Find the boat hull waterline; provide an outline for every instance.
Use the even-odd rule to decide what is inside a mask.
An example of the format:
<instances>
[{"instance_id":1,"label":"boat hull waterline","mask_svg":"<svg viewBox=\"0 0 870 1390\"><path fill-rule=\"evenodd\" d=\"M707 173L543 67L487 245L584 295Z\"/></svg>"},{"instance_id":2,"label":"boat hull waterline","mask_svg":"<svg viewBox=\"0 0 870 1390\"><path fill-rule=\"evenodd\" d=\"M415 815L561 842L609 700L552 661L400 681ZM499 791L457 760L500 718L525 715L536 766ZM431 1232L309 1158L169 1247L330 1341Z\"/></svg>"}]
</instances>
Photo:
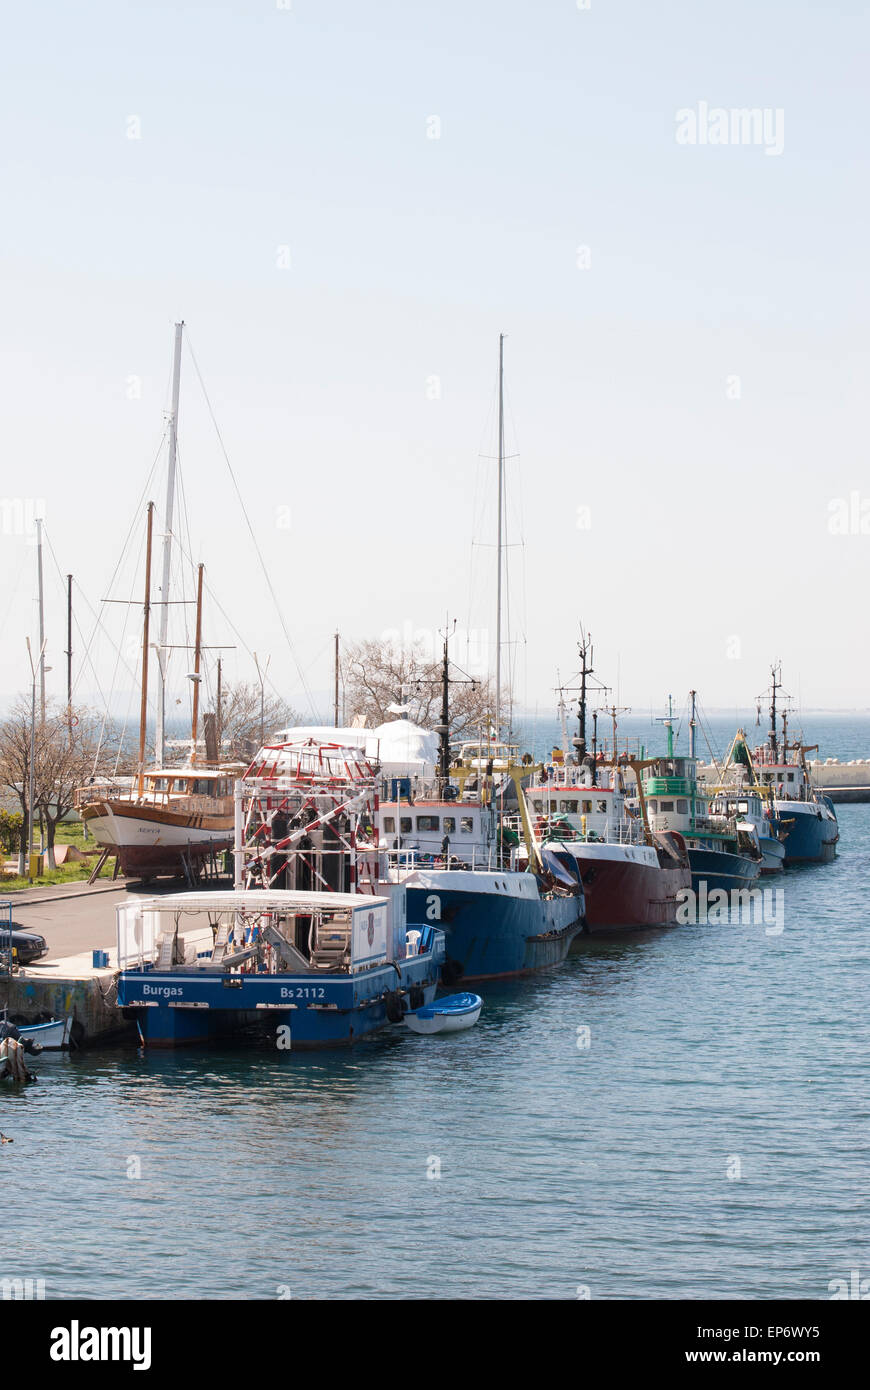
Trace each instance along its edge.
<instances>
[{"instance_id":1,"label":"boat hull waterline","mask_svg":"<svg viewBox=\"0 0 870 1390\"><path fill-rule=\"evenodd\" d=\"M417 870L406 879L409 920L426 921L445 932L447 957L444 979L491 979L531 973L563 962L573 940L583 929L583 895L541 898L534 874L493 874L478 872Z\"/></svg>"}]
</instances>

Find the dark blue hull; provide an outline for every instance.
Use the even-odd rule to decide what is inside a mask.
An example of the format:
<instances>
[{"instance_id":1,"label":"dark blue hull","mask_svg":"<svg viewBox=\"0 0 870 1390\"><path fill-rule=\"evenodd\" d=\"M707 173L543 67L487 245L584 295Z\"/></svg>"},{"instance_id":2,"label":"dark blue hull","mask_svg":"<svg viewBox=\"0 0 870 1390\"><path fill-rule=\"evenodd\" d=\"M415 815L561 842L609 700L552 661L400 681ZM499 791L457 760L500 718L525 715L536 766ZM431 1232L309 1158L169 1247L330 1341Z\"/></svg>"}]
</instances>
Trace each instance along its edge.
<instances>
[{"instance_id":1,"label":"dark blue hull","mask_svg":"<svg viewBox=\"0 0 870 1390\"><path fill-rule=\"evenodd\" d=\"M806 863L826 863L834 860L839 836L837 820L830 801L821 803L777 801L776 808L785 830L785 866Z\"/></svg>"},{"instance_id":2,"label":"dark blue hull","mask_svg":"<svg viewBox=\"0 0 870 1390\"><path fill-rule=\"evenodd\" d=\"M286 1050L347 1046L392 1022L388 1015L401 989L410 1003L410 989L419 990L422 1004L433 1001L444 950L351 975L270 975L188 971L125 970L119 975L118 1001L128 1017L136 1019L145 1046L172 1047L230 1041Z\"/></svg>"},{"instance_id":3,"label":"dark blue hull","mask_svg":"<svg viewBox=\"0 0 870 1390\"><path fill-rule=\"evenodd\" d=\"M700 884L705 882L707 894L719 889L729 892L749 887L760 876L761 860L751 859L746 856L721 850L690 848L688 852L693 889L696 894L701 892Z\"/></svg>"},{"instance_id":4,"label":"dark blue hull","mask_svg":"<svg viewBox=\"0 0 870 1390\"><path fill-rule=\"evenodd\" d=\"M478 980L530 973L561 963L565 958L572 941L583 929L583 896L543 898L501 895L497 893L430 885L415 887L409 884L407 888L408 920L430 922L445 932L447 957L443 973L444 982L451 983L461 978Z\"/></svg>"}]
</instances>

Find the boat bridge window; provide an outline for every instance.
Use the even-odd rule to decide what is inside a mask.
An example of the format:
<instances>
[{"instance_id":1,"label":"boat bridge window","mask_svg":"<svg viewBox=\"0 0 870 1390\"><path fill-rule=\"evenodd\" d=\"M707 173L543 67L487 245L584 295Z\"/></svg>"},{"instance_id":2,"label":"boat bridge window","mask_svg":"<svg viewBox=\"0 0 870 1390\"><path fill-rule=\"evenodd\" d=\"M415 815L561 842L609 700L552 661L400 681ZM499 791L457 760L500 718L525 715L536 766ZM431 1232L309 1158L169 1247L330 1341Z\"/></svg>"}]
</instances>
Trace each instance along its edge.
<instances>
[{"instance_id":1,"label":"boat bridge window","mask_svg":"<svg viewBox=\"0 0 870 1390\"><path fill-rule=\"evenodd\" d=\"M385 833L393 833L395 830L395 818L392 816L384 816L383 823Z\"/></svg>"},{"instance_id":2,"label":"boat bridge window","mask_svg":"<svg viewBox=\"0 0 870 1390\"><path fill-rule=\"evenodd\" d=\"M649 808L653 813L657 813L657 804L656 800L651 800L648 804Z\"/></svg>"},{"instance_id":3,"label":"boat bridge window","mask_svg":"<svg viewBox=\"0 0 870 1390\"><path fill-rule=\"evenodd\" d=\"M597 811L600 813L607 813L607 803L606 799L597 799Z\"/></svg>"},{"instance_id":4,"label":"boat bridge window","mask_svg":"<svg viewBox=\"0 0 870 1390\"><path fill-rule=\"evenodd\" d=\"M661 801L661 812L674 812L674 801Z\"/></svg>"},{"instance_id":5,"label":"boat bridge window","mask_svg":"<svg viewBox=\"0 0 870 1390\"><path fill-rule=\"evenodd\" d=\"M465 834L469 834L473 832L474 826L474 822L472 817L462 817L460 823L461 832Z\"/></svg>"},{"instance_id":6,"label":"boat bridge window","mask_svg":"<svg viewBox=\"0 0 870 1390\"><path fill-rule=\"evenodd\" d=\"M418 832L437 832L439 829L439 817L436 815L421 815L417 817L417 828Z\"/></svg>"},{"instance_id":7,"label":"boat bridge window","mask_svg":"<svg viewBox=\"0 0 870 1390\"><path fill-rule=\"evenodd\" d=\"M790 771L787 775L787 778L788 782L794 782L794 773Z\"/></svg>"},{"instance_id":8,"label":"boat bridge window","mask_svg":"<svg viewBox=\"0 0 870 1390\"><path fill-rule=\"evenodd\" d=\"M400 832L404 834L410 834L412 831L412 817L400 817Z\"/></svg>"},{"instance_id":9,"label":"boat bridge window","mask_svg":"<svg viewBox=\"0 0 870 1390\"><path fill-rule=\"evenodd\" d=\"M443 824L445 833L450 834L455 833L456 829L456 818L451 816L445 816Z\"/></svg>"},{"instance_id":10,"label":"boat bridge window","mask_svg":"<svg viewBox=\"0 0 870 1390\"><path fill-rule=\"evenodd\" d=\"M676 805L677 813L684 815L688 814L688 801L684 799L678 799Z\"/></svg>"},{"instance_id":11,"label":"boat bridge window","mask_svg":"<svg viewBox=\"0 0 870 1390\"><path fill-rule=\"evenodd\" d=\"M539 799L532 802L533 808L536 813L541 813L542 809L542 803Z\"/></svg>"},{"instance_id":12,"label":"boat bridge window","mask_svg":"<svg viewBox=\"0 0 870 1390\"><path fill-rule=\"evenodd\" d=\"M591 800L585 800L585 798L582 802L582 814L591 814L592 808L592 804Z\"/></svg>"}]
</instances>

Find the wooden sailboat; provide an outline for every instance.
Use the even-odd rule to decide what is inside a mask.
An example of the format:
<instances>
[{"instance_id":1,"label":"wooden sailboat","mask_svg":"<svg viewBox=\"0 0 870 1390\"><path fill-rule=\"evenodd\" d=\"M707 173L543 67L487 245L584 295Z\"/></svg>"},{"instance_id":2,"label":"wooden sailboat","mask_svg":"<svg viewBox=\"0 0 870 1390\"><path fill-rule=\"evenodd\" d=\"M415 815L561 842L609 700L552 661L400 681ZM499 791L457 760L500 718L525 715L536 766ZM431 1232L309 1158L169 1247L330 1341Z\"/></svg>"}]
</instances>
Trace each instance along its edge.
<instances>
[{"instance_id":1,"label":"wooden sailboat","mask_svg":"<svg viewBox=\"0 0 870 1390\"><path fill-rule=\"evenodd\" d=\"M78 790L75 803L95 840L104 852L100 862L114 854L123 874L149 879L158 875L183 875L191 884L196 880L204 860L232 846L234 827L233 793L235 780L244 770L244 764L236 763L202 765L198 761L199 686L201 682L203 565L198 567L192 721L189 759L184 767L167 766L165 755L164 719L171 534L174 503L178 397L182 324L176 325L168 483L163 558L162 607L157 651L160 676L155 767L146 770L146 730L149 669L153 522L154 502L148 503L144 594L138 766L134 785L121 791L116 783L91 784Z\"/></svg>"}]
</instances>

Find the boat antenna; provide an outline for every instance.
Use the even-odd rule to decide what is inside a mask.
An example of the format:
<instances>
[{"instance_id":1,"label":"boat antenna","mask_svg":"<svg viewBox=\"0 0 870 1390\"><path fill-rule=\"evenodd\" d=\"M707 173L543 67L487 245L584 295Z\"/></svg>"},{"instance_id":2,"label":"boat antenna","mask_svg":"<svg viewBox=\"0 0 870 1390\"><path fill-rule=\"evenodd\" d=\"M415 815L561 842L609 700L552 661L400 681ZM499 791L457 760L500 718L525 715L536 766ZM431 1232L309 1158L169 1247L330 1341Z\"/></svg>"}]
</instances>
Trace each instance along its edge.
<instances>
[{"instance_id":1,"label":"boat antenna","mask_svg":"<svg viewBox=\"0 0 870 1390\"><path fill-rule=\"evenodd\" d=\"M573 741L578 765L583 763L586 756L587 685L587 677L593 674L594 669L592 665L593 653L591 635L586 635L581 626L581 641L577 644L581 660L580 677L580 690L578 702L578 733Z\"/></svg>"},{"instance_id":2,"label":"boat antenna","mask_svg":"<svg viewBox=\"0 0 870 1390\"><path fill-rule=\"evenodd\" d=\"M689 749L689 759L695 759L696 735L696 729L697 725L696 716L696 691L691 689L690 693Z\"/></svg>"},{"instance_id":3,"label":"boat antenna","mask_svg":"<svg viewBox=\"0 0 870 1390\"><path fill-rule=\"evenodd\" d=\"M674 752L673 721L673 703L672 696L668 695L668 712L667 716L657 718L656 722L662 722L665 726L667 730L668 740L667 758L673 758Z\"/></svg>"}]
</instances>

